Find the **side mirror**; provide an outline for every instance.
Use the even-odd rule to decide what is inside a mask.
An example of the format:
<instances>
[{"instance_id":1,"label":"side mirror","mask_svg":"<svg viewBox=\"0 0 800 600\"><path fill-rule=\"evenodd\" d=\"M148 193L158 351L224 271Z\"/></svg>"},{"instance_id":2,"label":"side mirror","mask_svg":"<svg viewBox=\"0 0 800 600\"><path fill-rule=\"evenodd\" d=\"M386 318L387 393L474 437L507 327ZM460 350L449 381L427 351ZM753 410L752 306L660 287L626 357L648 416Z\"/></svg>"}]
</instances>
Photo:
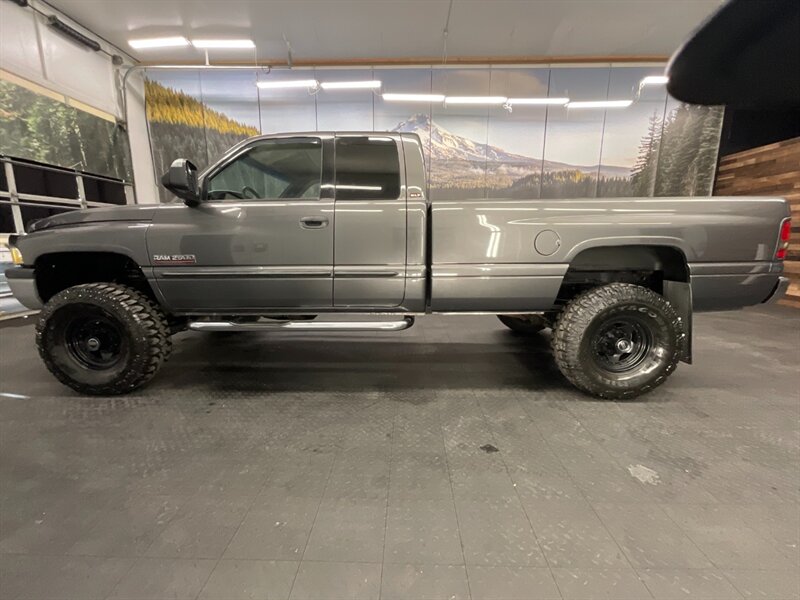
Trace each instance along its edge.
<instances>
[{"instance_id":1,"label":"side mirror","mask_svg":"<svg viewBox=\"0 0 800 600\"><path fill-rule=\"evenodd\" d=\"M183 200L189 206L196 206L200 202L197 178L197 168L193 163L186 159L176 159L171 165L167 172L163 175L161 181L163 186L168 190Z\"/></svg>"}]
</instances>

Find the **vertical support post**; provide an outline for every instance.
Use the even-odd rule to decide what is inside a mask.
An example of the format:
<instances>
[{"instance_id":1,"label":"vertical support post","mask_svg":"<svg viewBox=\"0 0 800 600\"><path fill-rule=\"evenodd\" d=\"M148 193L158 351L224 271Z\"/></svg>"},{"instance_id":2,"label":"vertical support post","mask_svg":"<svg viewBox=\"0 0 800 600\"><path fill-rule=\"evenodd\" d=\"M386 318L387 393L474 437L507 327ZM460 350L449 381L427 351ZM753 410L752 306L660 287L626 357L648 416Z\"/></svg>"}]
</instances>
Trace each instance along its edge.
<instances>
[{"instance_id":1,"label":"vertical support post","mask_svg":"<svg viewBox=\"0 0 800 600\"><path fill-rule=\"evenodd\" d=\"M133 186L129 184L124 184L124 189L126 200L126 204L136 204Z\"/></svg>"},{"instance_id":2,"label":"vertical support post","mask_svg":"<svg viewBox=\"0 0 800 600\"><path fill-rule=\"evenodd\" d=\"M13 164L7 160L3 160L3 165L10 198L11 211L15 229L17 234L24 234L24 224L19 203L19 197L17 189L13 167Z\"/></svg>"},{"instance_id":3,"label":"vertical support post","mask_svg":"<svg viewBox=\"0 0 800 600\"><path fill-rule=\"evenodd\" d=\"M80 202L81 209L85 209L88 208L88 204L87 204L84 185L83 178L81 174L76 174L76 180L77 186L78 198Z\"/></svg>"}]
</instances>

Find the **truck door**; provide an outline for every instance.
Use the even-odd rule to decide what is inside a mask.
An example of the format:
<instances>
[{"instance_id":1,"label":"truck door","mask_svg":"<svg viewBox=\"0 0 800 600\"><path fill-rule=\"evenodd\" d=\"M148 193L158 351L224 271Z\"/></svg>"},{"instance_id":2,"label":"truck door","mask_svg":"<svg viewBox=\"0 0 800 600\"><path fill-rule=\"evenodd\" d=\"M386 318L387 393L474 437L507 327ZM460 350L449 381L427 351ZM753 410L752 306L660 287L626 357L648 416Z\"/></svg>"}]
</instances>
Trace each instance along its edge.
<instances>
[{"instance_id":1,"label":"truck door","mask_svg":"<svg viewBox=\"0 0 800 600\"><path fill-rule=\"evenodd\" d=\"M279 309L305 310L332 307L333 238L334 222L333 199L333 136L260 139L243 147L209 171L201 182L203 203L196 207L179 205L158 211L146 238L157 284L168 305L178 311L234 312Z\"/></svg>"},{"instance_id":2,"label":"truck door","mask_svg":"<svg viewBox=\"0 0 800 600\"><path fill-rule=\"evenodd\" d=\"M403 302L405 290L406 258L406 199L403 162L400 140L390 136L336 135L335 216L336 226L334 246L334 306L338 308L352 307L396 307Z\"/></svg>"}]
</instances>

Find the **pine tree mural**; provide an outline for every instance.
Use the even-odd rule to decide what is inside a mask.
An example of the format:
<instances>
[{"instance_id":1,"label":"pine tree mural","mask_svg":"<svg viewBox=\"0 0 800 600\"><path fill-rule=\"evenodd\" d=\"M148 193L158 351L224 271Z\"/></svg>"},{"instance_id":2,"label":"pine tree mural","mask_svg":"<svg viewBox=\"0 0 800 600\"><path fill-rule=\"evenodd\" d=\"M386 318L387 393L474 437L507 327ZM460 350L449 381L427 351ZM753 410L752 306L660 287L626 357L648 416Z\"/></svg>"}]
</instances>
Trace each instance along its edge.
<instances>
[{"instance_id":1,"label":"pine tree mural","mask_svg":"<svg viewBox=\"0 0 800 600\"><path fill-rule=\"evenodd\" d=\"M52 98L5 80L0 80L0 154L26 159L118 178L131 181L132 175L129 146L126 132L116 124Z\"/></svg>"},{"instance_id":2,"label":"pine tree mural","mask_svg":"<svg viewBox=\"0 0 800 600\"><path fill-rule=\"evenodd\" d=\"M663 128L663 121L655 111L648 121L648 129L640 144L637 160L634 166L630 180L630 196L652 196L656 175L656 170Z\"/></svg>"},{"instance_id":3,"label":"pine tree mural","mask_svg":"<svg viewBox=\"0 0 800 600\"><path fill-rule=\"evenodd\" d=\"M201 169L205 168L237 142L260 133L256 128L240 123L218 111L211 109L202 102L185 93L173 89L151 80L145 80L146 113L150 129L153 157L159 174L165 172L173 160L181 157L190 159ZM170 193L159 186L162 202L173 197Z\"/></svg>"}]
</instances>

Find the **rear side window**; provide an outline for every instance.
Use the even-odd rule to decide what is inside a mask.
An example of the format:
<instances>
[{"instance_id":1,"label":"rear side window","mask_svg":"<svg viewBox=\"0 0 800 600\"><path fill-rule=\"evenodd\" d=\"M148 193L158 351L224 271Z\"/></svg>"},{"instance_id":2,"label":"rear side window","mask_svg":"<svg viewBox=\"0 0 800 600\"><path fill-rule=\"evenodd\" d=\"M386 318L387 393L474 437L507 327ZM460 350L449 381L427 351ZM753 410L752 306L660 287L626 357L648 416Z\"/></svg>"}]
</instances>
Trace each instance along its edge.
<instances>
[{"instance_id":1,"label":"rear side window","mask_svg":"<svg viewBox=\"0 0 800 600\"><path fill-rule=\"evenodd\" d=\"M393 139L376 137L345 137L336 139L336 200L389 200L398 199L400 192L400 177L397 145Z\"/></svg>"}]
</instances>

